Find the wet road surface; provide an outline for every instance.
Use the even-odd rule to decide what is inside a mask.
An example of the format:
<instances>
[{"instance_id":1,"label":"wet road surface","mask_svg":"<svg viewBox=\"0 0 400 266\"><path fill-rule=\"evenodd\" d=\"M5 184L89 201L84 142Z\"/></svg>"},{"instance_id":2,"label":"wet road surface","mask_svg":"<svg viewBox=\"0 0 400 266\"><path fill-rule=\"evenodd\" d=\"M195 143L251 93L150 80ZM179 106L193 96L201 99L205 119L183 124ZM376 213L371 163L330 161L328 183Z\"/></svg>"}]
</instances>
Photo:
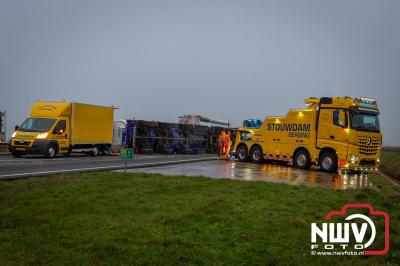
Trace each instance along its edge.
<instances>
[{"instance_id":1,"label":"wet road surface","mask_svg":"<svg viewBox=\"0 0 400 266\"><path fill-rule=\"evenodd\" d=\"M211 160L215 158L215 155L206 154L192 155L135 155L133 160L129 160L125 161L118 156L105 156L91 157L86 155L74 154L68 157L64 157L60 156L53 159L46 159L41 156L28 156L20 158L14 158L10 156L0 156L0 180L6 180L22 178L33 176L41 176L62 173L87 172L90 171L102 171L119 169L123 169L126 162L127 168L147 167L166 164L192 162L202 160Z\"/></svg>"},{"instance_id":2,"label":"wet road surface","mask_svg":"<svg viewBox=\"0 0 400 266\"><path fill-rule=\"evenodd\" d=\"M216 160L211 161L183 164L128 170L128 172L134 172L157 173L168 175L203 176L219 179L220 178L225 178L237 180L262 181L291 184L296 185L303 185L315 187L321 187L337 189L360 188L373 188L373 184L369 180L367 174L328 174L315 169L305 170L296 169L290 166L282 165L264 164L244 163L233 161Z\"/></svg>"},{"instance_id":3,"label":"wet road surface","mask_svg":"<svg viewBox=\"0 0 400 266\"><path fill-rule=\"evenodd\" d=\"M213 155L135 155L135 159L127 161L128 166L147 167L127 170L130 172L136 172L159 173L169 175L204 176L214 178L227 178L235 180L266 181L271 182L323 187L337 189L372 187L374 186L369 180L367 175L353 174L329 174L316 170L304 170L296 169L290 166L266 164L243 163L235 161L215 160L180 164L180 161L186 161L196 159L212 159ZM105 156L100 156L95 158L80 154L67 157L60 157L53 159L46 159L34 156L19 158L15 158L8 156L0 156L0 180L12 177L38 176L72 171L77 172L87 169L95 170L108 170L103 168L123 166L125 161L116 156L109 157ZM179 164L159 166L151 166L155 163L177 162L178 160Z\"/></svg>"}]
</instances>

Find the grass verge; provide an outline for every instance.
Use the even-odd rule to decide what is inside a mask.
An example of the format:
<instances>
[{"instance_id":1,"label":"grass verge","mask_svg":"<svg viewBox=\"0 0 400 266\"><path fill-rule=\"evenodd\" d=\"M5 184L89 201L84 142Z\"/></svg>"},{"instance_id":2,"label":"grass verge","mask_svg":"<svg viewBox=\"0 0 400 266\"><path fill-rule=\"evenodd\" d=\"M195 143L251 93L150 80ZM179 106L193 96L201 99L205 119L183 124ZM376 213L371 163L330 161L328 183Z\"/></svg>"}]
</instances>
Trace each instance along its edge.
<instances>
[{"instance_id":1,"label":"grass verge","mask_svg":"<svg viewBox=\"0 0 400 266\"><path fill-rule=\"evenodd\" d=\"M395 264L400 261L400 236L399 232L400 204L400 191L379 177L370 177L380 191L366 189L341 191L279 184L225 180L216 180L200 177L170 177L152 174L121 174L105 172L97 173L62 175L45 178L33 178L9 182L0 182L0 264L160 264L165 265L188 264L246 264L255 265L342 264L346 265ZM339 209L346 203L370 203L377 209L388 211L391 218L391 250L385 257L323 257L310 255L310 222L323 222L326 214L335 209Z\"/></svg>"},{"instance_id":2,"label":"grass verge","mask_svg":"<svg viewBox=\"0 0 400 266\"><path fill-rule=\"evenodd\" d=\"M382 151L381 160L382 160L380 170L384 173L400 181L400 150L398 149L394 149L390 150L384 150Z\"/></svg>"}]
</instances>

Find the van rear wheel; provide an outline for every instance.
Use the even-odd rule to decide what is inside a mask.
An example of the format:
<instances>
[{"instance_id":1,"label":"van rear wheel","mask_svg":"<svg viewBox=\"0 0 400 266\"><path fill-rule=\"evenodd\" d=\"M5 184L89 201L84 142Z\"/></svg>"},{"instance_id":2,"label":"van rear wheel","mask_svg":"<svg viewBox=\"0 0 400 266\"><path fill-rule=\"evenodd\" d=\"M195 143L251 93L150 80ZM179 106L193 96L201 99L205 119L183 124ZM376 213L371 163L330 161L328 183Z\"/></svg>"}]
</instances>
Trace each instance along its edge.
<instances>
[{"instance_id":1,"label":"van rear wheel","mask_svg":"<svg viewBox=\"0 0 400 266\"><path fill-rule=\"evenodd\" d=\"M50 158L51 159L55 157L57 153L57 149L55 145L53 144L49 144L51 145L48 145L45 151L45 154L44 154L46 158Z\"/></svg>"},{"instance_id":2,"label":"van rear wheel","mask_svg":"<svg viewBox=\"0 0 400 266\"><path fill-rule=\"evenodd\" d=\"M293 161L294 168L295 167L301 169L309 169L311 165L311 160L309 155L307 151L305 150L299 150L299 152L298 150L294 156Z\"/></svg>"},{"instance_id":3,"label":"van rear wheel","mask_svg":"<svg viewBox=\"0 0 400 266\"><path fill-rule=\"evenodd\" d=\"M93 147L93 148L92 152L91 150L89 154L93 157L95 157L99 154L99 150L97 146Z\"/></svg>"}]
</instances>

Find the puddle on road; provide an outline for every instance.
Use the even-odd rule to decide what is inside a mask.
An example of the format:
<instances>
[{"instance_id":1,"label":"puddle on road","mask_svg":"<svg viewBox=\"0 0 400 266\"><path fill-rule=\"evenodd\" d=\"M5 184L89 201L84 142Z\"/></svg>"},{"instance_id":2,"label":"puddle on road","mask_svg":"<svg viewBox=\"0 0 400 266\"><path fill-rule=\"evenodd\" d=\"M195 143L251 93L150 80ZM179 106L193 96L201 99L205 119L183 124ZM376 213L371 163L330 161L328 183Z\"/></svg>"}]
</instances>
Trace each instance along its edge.
<instances>
[{"instance_id":1,"label":"puddle on road","mask_svg":"<svg viewBox=\"0 0 400 266\"><path fill-rule=\"evenodd\" d=\"M227 178L237 180L262 181L303 185L324 187L336 189L361 188L372 188L373 186L366 174L330 174L315 170L304 170L296 169L290 166L269 164L261 164L245 163L233 161L224 161L208 161L164 166L136 169L129 169L128 172L160 173L166 175L204 176L218 179L221 178Z\"/></svg>"}]
</instances>

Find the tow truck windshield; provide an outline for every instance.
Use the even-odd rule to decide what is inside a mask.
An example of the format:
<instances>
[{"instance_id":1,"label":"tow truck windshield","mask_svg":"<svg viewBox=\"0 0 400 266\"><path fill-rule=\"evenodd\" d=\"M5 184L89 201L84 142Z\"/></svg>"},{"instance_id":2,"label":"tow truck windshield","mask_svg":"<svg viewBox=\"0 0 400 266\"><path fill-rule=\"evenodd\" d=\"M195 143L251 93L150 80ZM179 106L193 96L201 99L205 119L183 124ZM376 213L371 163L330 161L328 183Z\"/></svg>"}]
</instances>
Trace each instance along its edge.
<instances>
[{"instance_id":1,"label":"tow truck windshield","mask_svg":"<svg viewBox=\"0 0 400 266\"><path fill-rule=\"evenodd\" d=\"M379 119L378 114L375 113L363 112L355 110L350 110L350 128L353 129L360 131L375 132L380 132L380 130Z\"/></svg>"},{"instance_id":2,"label":"tow truck windshield","mask_svg":"<svg viewBox=\"0 0 400 266\"><path fill-rule=\"evenodd\" d=\"M49 131L51 127L52 127L56 120L57 119L41 118L27 118L18 129L19 131L36 132L45 132Z\"/></svg>"}]
</instances>

